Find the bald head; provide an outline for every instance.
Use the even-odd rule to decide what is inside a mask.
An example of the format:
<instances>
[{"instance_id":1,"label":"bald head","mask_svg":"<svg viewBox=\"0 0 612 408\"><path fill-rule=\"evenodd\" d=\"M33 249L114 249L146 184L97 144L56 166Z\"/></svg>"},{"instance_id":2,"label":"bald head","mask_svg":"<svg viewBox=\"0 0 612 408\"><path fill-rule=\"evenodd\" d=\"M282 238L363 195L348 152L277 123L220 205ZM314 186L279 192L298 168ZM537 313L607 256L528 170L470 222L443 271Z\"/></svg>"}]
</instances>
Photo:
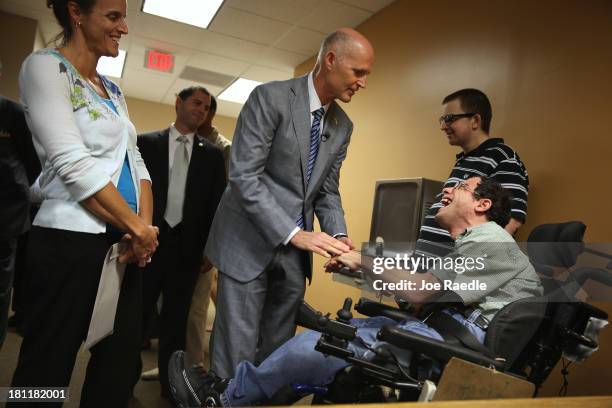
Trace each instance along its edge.
<instances>
[{"instance_id":1,"label":"bald head","mask_svg":"<svg viewBox=\"0 0 612 408\"><path fill-rule=\"evenodd\" d=\"M369 41L362 34L351 28L340 28L330 34L324 39L318 54L317 62L320 63L326 54L331 51L335 53L338 58L343 58L351 52L367 52L373 55L373 48Z\"/></svg>"},{"instance_id":2,"label":"bald head","mask_svg":"<svg viewBox=\"0 0 612 408\"><path fill-rule=\"evenodd\" d=\"M328 35L322 43L314 70L313 76L315 88L322 104L324 105L336 99L349 103L353 95L361 88L366 87L366 80L371 71L374 60L374 53L372 45L363 35L351 28L341 28Z\"/></svg>"}]
</instances>

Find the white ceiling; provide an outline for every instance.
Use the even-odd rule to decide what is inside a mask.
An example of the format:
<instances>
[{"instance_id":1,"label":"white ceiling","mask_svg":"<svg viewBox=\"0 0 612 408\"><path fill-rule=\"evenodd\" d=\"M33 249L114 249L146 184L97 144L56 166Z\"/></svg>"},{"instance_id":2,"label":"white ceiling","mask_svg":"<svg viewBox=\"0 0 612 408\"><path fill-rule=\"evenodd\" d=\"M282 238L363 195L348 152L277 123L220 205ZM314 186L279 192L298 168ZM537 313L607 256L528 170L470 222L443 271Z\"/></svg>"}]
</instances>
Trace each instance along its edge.
<instances>
[{"instance_id":1,"label":"white ceiling","mask_svg":"<svg viewBox=\"0 0 612 408\"><path fill-rule=\"evenodd\" d=\"M395 0L226 0L208 30L198 28L140 12L142 0L128 0L128 17L129 35L122 39L120 47L128 52L122 79L117 80L127 96L173 105L176 93L195 82L178 78L186 65L235 77L242 77L263 82L292 78L295 67L316 53L324 37L338 27L347 26L355 27ZM51 10L45 7L45 0L0 0L0 10L37 20L45 43L51 41L59 31ZM173 73L163 73L144 68L145 51L148 48L175 53L175 65ZM242 105L219 100L218 113L226 116L237 117ZM216 96L222 91L222 87L202 83Z\"/></svg>"}]
</instances>

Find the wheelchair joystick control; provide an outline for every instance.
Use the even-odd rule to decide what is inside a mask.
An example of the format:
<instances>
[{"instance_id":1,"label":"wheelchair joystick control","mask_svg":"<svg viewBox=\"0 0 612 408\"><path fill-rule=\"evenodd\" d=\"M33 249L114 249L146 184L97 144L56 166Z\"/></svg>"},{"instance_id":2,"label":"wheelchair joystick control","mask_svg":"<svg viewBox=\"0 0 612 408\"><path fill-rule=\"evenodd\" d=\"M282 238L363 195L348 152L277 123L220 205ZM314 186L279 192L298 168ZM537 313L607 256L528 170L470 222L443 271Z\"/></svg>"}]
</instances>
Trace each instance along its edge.
<instances>
[{"instance_id":1,"label":"wheelchair joystick control","mask_svg":"<svg viewBox=\"0 0 612 408\"><path fill-rule=\"evenodd\" d=\"M338 318L338 321L345 323L349 323L353 316L351 312L352 300L352 299L347 297L344 302L343 307L342 309L338 310L337 314Z\"/></svg>"}]
</instances>

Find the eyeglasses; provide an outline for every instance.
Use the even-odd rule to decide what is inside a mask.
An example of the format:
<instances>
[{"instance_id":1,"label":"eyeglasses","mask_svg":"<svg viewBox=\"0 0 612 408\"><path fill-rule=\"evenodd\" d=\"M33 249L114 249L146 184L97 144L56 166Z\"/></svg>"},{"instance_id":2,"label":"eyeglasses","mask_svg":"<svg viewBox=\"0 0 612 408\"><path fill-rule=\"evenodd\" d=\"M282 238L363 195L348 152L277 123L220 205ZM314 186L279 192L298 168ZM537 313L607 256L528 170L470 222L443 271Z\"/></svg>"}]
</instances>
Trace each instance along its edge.
<instances>
[{"instance_id":1,"label":"eyeglasses","mask_svg":"<svg viewBox=\"0 0 612 408\"><path fill-rule=\"evenodd\" d=\"M463 182L459 182L454 185L453 190L457 190L461 189L466 191L472 194L476 199L480 198L479 194L477 193L473 190L471 190L467 184L468 183Z\"/></svg>"},{"instance_id":2,"label":"eyeglasses","mask_svg":"<svg viewBox=\"0 0 612 408\"><path fill-rule=\"evenodd\" d=\"M455 121L461 118L471 117L477 114L475 113L463 113L459 114L447 114L440 117L439 120L440 125L445 124L447 127Z\"/></svg>"},{"instance_id":3,"label":"eyeglasses","mask_svg":"<svg viewBox=\"0 0 612 408\"><path fill-rule=\"evenodd\" d=\"M475 190L471 190L470 188L465 181L461 181L459 182L453 186L453 190L464 190L472 194L473 197L477 200L481 198L480 195Z\"/></svg>"}]
</instances>

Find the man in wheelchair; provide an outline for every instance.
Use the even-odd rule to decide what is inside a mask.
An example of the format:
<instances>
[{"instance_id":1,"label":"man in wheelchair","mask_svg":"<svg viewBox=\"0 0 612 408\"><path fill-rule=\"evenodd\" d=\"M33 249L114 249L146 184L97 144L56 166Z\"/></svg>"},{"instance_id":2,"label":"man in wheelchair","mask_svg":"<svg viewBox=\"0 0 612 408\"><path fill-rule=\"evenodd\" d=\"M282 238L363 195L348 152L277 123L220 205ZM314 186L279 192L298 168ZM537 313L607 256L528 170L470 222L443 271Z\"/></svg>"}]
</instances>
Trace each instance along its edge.
<instances>
[{"instance_id":1,"label":"man in wheelchair","mask_svg":"<svg viewBox=\"0 0 612 408\"><path fill-rule=\"evenodd\" d=\"M438 300L453 299L462 301L452 306L442 303L440 309L422 320L408 315L399 321L383 316L345 320L346 325L355 331L341 345L354 358L364 361L376 359L377 354L389 354L401 365L406 365L411 352L378 341L377 335L383 326L390 325L443 342L447 336L440 331L446 326L456 326L452 331L460 331L459 340L471 342L474 349L483 342L489 322L506 305L519 299L542 295L542 287L537 274L514 240L503 228L510 216L510 197L500 184L489 178L472 177L452 188L444 189L443 207L436 216L436 221L448 230L456 243L451 259L463 258L484 259L484 268L461 269L461 273L440 265L423 273L412 273L400 268L390 268L376 276L370 268L372 260L355 252L342 255L329 262L328 270L344 266L354 269L361 268L370 276L409 290L398 290L393 293L411 303L422 304ZM271 398L291 384L325 385L331 383L338 372L349 365L346 359L316 351L315 346L322 334L316 331L308 330L297 335L285 343L257 366L245 360L239 364L234 379L222 379L191 364L190 360L184 352L176 352L171 358L169 370L171 389L176 403L181 407L200 406L245 406L269 403ZM478 279L478 289L470 285Z\"/></svg>"}]
</instances>

